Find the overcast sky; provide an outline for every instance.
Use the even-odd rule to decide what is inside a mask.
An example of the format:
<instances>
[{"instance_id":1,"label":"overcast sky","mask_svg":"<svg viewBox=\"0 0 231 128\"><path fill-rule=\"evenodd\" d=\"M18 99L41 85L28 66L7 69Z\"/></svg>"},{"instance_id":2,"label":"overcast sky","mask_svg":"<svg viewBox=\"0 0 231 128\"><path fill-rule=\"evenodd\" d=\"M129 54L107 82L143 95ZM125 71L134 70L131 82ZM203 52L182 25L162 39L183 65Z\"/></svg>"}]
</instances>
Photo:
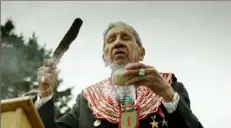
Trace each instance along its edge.
<instances>
[{"instance_id":1,"label":"overcast sky","mask_svg":"<svg viewBox=\"0 0 231 128\"><path fill-rule=\"evenodd\" d=\"M71 86L75 86L73 99L84 88L109 76L110 72L109 68L106 68L101 58L103 38L102 34L108 23L115 21L123 21L128 23L135 27L139 33L146 51L145 61L143 63L152 65L162 72L174 72L179 81L183 82L189 93L191 100L191 106L193 111L206 128L227 128L231 126L231 100L230 102L231 92L230 76L231 68L231 2L164 2L154 1L144 2L140 1L132 2L110 1L106 2L101 2L97 1L93 2L76 1L68 2L59 1L55 2L48 1L38 2L24 2L20 1L16 2L9 2L3 1L1 4L1 24L11 17L15 24L17 34L22 32L25 37L30 37L34 31L38 37L38 40L41 46L45 44L48 49L55 49L75 18L79 17L83 19L83 25L78 36L64 56L58 67L61 71L60 77L62 77L64 81L60 90ZM74 99L71 104L75 103Z\"/></svg>"}]
</instances>

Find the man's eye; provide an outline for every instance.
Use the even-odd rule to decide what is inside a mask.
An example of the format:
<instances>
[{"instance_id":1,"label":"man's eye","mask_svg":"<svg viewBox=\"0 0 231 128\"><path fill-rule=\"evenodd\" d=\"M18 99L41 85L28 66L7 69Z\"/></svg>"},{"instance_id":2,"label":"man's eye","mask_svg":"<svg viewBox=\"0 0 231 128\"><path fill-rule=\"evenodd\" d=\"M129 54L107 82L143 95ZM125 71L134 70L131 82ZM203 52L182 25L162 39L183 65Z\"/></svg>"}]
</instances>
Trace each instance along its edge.
<instances>
[{"instance_id":1,"label":"man's eye","mask_svg":"<svg viewBox=\"0 0 231 128\"><path fill-rule=\"evenodd\" d=\"M130 36L129 36L126 34L122 34L121 37L123 40L130 40Z\"/></svg>"},{"instance_id":2,"label":"man's eye","mask_svg":"<svg viewBox=\"0 0 231 128\"><path fill-rule=\"evenodd\" d=\"M107 42L110 43L114 42L116 40L116 36L112 36L110 37L109 37Z\"/></svg>"}]
</instances>

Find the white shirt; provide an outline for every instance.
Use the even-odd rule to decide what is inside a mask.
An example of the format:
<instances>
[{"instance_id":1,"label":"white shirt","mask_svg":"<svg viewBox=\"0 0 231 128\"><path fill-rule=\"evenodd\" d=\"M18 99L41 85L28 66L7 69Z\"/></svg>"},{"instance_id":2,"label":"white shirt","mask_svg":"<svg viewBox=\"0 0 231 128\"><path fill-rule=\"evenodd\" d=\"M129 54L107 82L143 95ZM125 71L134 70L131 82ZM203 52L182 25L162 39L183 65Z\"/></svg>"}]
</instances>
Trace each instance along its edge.
<instances>
[{"instance_id":1,"label":"white shirt","mask_svg":"<svg viewBox=\"0 0 231 128\"><path fill-rule=\"evenodd\" d=\"M169 114L173 113L177 108L180 100L180 97L178 93L176 91L173 98L174 99L170 102L163 102L163 104L166 109L168 113Z\"/></svg>"},{"instance_id":2,"label":"white shirt","mask_svg":"<svg viewBox=\"0 0 231 128\"><path fill-rule=\"evenodd\" d=\"M53 95L53 93L49 96L41 99L39 95L37 95L37 100L35 102L35 108L38 109L43 105L48 102L48 101L52 99Z\"/></svg>"}]
</instances>

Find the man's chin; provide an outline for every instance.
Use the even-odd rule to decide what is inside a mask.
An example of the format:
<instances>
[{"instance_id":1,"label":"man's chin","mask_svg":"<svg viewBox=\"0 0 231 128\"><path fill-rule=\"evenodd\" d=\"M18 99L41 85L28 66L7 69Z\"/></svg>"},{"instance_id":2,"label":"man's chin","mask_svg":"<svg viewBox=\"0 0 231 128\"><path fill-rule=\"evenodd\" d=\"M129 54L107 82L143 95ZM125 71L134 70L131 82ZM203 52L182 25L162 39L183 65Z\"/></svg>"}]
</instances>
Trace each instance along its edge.
<instances>
[{"instance_id":1,"label":"man's chin","mask_svg":"<svg viewBox=\"0 0 231 128\"><path fill-rule=\"evenodd\" d=\"M126 67L124 66L126 65L125 61L126 60L118 59L109 65L112 71L113 74L116 70Z\"/></svg>"},{"instance_id":2,"label":"man's chin","mask_svg":"<svg viewBox=\"0 0 231 128\"><path fill-rule=\"evenodd\" d=\"M123 59L118 59L114 61L113 64L120 65L126 65L127 63L127 61Z\"/></svg>"}]
</instances>

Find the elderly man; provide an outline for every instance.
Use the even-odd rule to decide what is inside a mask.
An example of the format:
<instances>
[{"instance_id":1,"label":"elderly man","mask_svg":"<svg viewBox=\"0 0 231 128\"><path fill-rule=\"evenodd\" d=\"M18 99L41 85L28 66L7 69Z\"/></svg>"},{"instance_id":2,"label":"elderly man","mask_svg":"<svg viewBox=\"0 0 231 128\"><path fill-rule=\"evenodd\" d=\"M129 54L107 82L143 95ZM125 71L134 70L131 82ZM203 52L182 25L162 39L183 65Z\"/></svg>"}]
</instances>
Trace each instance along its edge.
<instances>
[{"instance_id":1,"label":"elderly man","mask_svg":"<svg viewBox=\"0 0 231 128\"><path fill-rule=\"evenodd\" d=\"M127 24L122 22L117 22L109 25L104 34L103 57L106 65L111 67L112 71L111 76L84 89L81 94L78 94L76 102L73 107L72 110L56 122L54 120L54 105L52 99L53 96L52 89L56 82L55 68L51 60L45 60L44 64L38 71L38 79L40 91L35 103L39 113L46 127L47 128L91 128L95 127L100 128L201 128L203 127L190 108L190 102L188 94L183 84L177 81L177 79L173 73L159 73L154 67L140 63L143 59L145 55L145 50L138 34L134 28ZM118 73L119 70L123 72Z\"/></svg>"}]
</instances>

